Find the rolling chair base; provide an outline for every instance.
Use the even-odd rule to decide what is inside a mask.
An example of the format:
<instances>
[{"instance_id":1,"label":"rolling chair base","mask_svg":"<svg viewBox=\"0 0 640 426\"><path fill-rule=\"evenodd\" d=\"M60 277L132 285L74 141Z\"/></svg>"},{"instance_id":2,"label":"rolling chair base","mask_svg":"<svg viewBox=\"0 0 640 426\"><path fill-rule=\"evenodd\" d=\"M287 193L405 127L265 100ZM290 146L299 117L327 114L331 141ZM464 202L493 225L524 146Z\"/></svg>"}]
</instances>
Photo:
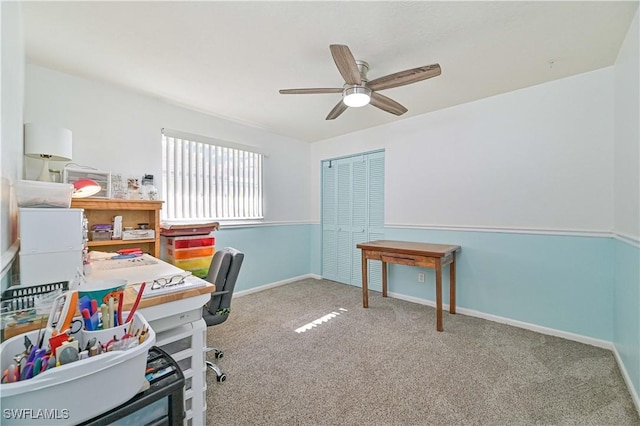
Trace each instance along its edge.
<instances>
[{"instance_id":1,"label":"rolling chair base","mask_svg":"<svg viewBox=\"0 0 640 426\"><path fill-rule=\"evenodd\" d=\"M206 361L206 365L212 370L216 373L218 383L219 382L224 382L227 377L225 373L217 365L211 361ZM223 358L224 354L221 350L214 348L206 348L206 352L214 351L214 355L217 360Z\"/></svg>"},{"instance_id":2,"label":"rolling chair base","mask_svg":"<svg viewBox=\"0 0 640 426\"><path fill-rule=\"evenodd\" d=\"M226 375L216 364L210 361L206 361L206 365L216 373L217 379L218 382L222 382L226 381L227 376Z\"/></svg>"}]
</instances>

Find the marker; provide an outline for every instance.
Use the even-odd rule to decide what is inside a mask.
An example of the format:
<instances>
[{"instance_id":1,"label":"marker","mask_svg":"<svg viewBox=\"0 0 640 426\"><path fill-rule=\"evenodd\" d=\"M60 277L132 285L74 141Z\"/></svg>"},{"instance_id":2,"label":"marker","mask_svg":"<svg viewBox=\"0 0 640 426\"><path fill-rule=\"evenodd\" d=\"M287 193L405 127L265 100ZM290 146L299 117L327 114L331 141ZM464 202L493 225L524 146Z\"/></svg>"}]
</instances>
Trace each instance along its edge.
<instances>
[{"instance_id":1,"label":"marker","mask_svg":"<svg viewBox=\"0 0 640 426\"><path fill-rule=\"evenodd\" d=\"M41 372L42 366L42 358L39 358L35 360L35 361L33 369L32 377L34 377Z\"/></svg>"},{"instance_id":2,"label":"marker","mask_svg":"<svg viewBox=\"0 0 640 426\"><path fill-rule=\"evenodd\" d=\"M89 311L87 308L83 308L81 312L83 319L85 327L85 330L90 331L94 331L92 325L91 320L91 316Z\"/></svg>"}]
</instances>

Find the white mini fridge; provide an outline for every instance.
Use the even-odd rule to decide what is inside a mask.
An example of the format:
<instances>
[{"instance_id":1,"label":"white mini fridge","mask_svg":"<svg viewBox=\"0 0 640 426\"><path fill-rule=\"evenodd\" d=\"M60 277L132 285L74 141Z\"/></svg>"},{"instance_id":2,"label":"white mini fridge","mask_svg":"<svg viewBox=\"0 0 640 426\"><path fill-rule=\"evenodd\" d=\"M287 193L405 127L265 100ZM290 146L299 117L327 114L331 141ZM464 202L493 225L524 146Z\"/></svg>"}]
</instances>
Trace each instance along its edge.
<instances>
[{"instance_id":1,"label":"white mini fridge","mask_svg":"<svg viewBox=\"0 0 640 426\"><path fill-rule=\"evenodd\" d=\"M20 276L20 284L28 286L73 280L78 270L82 271L83 263L83 252L86 242L86 228L83 209L55 208L19 208L20 250L19 254Z\"/></svg>"}]
</instances>

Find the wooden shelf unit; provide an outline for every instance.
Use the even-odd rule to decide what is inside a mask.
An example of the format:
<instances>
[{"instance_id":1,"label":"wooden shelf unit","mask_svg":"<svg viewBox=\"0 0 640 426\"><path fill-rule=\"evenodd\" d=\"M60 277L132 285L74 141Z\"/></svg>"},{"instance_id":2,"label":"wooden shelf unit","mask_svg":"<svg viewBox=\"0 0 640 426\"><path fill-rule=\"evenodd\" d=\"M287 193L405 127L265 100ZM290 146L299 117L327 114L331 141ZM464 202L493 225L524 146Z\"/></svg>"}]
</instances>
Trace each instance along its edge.
<instances>
[{"instance_id":1,"label":"wooden shelf unit","mask_svg":"<svg viewBox=\"0 0 640 426\"><path fill-rule=\"evenodd\" d=\"M157 258L160 256L160 211L162 207L163 201L109 199L93 198L85 198L83 199L72 199L71 207L84 209L90 232L94 224L104 224L113 223L113 216L122 216L123 226L137 228L139 223L149 223L149 229L155 230L155 239L128 240L88 241L88 247L101 251L116 251L122 248L140 247L144 251Z\"/></svg>"}]
</instances>

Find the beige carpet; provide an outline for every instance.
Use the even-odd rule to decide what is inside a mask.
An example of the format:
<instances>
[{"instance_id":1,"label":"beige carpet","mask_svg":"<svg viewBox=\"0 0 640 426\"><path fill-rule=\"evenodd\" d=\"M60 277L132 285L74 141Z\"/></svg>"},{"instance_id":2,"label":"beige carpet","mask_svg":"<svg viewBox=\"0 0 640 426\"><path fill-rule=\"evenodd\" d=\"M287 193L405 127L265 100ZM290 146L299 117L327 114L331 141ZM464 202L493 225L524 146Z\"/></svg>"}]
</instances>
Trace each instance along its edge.
<instances>
[{"instance_id":1,"label":"beige carpet","mask_svg":"<svg viewBox=\"0 0 640 426\"><path fill-rule=\"evenodd\" d=\"M234 299L231 315L225 323L208 329L208 342L224 349L224 358L216 361L228 375L226 383L216 383L214 372L208 372L207 421L209 425L516 425L640 425L640 420L611 351L468 316L444 314L444 333L435 332L435 309L370 293L369 309L361 308L361 289L329 281L308 279ZM294 331L307 325L306 332Z\"/></svg>"}]
</instances>

